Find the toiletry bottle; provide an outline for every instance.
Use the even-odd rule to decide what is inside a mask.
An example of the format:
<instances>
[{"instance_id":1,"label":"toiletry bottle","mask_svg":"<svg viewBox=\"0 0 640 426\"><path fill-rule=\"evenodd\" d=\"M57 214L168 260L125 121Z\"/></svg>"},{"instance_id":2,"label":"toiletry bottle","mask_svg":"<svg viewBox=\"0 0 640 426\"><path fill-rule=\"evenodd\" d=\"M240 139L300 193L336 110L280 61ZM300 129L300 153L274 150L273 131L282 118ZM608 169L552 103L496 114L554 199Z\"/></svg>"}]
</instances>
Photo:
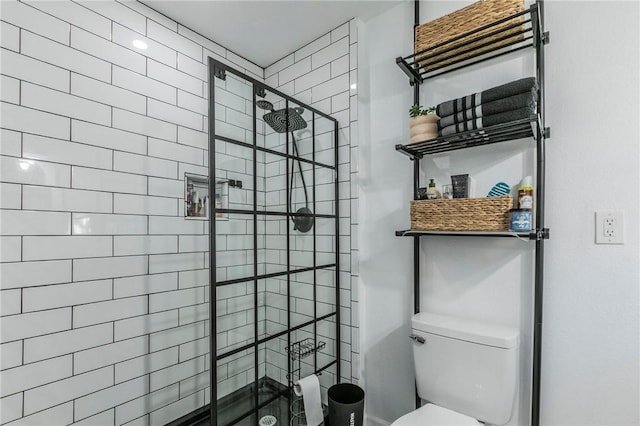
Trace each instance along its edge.
<instances>
[{"instance_id":1,"label":"toiletry bottle","mask_svg":"<svg viewBox=\"0 0 640 426\"><path fill-rule=\"evenodd\" d=\"M440 192L436 189L435 179L430 179L428 186L427 193L427 199L436 199L441 198Z\"/></svg>"},{"instance_id":2,"label":"toiletry bottle","mask_svg":"<svg viewBox=\"0 0 640 426\"><path fill-rule=\"evenodd\" d=\"M532 176L525 176L522 180L518 189L518 209L533 209L533 193Z\"/></svg>"}]
</instances>

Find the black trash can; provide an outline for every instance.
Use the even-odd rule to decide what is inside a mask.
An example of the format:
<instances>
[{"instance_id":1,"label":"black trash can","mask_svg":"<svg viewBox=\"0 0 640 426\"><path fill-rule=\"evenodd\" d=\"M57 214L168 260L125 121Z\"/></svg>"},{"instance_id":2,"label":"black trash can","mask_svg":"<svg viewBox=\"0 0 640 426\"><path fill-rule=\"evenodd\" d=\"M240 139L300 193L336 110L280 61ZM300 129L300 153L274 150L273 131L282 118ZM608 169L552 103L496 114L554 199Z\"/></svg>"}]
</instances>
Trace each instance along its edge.
<instances>
[{"instance_id":1,"label":"black trash can","mask_svg":"<svg viewBox=\"0 0 640 426\"><path fill-rule=\"evenodd\" d=\"M328 391L329 421L329 426L363 426L364 401L365 393L363 389L356 385L348 383L340 383L330 387Z\"/></svg>"}]
</instances>

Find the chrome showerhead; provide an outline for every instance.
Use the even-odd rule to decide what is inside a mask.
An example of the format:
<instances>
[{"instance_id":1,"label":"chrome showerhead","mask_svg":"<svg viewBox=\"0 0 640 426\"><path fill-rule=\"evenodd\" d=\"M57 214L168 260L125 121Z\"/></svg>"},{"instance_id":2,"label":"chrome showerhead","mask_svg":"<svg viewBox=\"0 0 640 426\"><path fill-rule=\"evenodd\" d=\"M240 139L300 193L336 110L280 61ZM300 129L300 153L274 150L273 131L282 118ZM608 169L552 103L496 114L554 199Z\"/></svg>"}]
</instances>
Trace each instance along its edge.
<instances>
[{"instance_id":1,"label":"chrome showerhead","mask_svg":"<svg viewBox=\"0 0 640 426\"><path fill-rule=\"evenodd\" d=\"M256 106L261 109L266 110L273 110L273 104L266 100L263 99L256 101Z\"/></svg>"}]
</instances>

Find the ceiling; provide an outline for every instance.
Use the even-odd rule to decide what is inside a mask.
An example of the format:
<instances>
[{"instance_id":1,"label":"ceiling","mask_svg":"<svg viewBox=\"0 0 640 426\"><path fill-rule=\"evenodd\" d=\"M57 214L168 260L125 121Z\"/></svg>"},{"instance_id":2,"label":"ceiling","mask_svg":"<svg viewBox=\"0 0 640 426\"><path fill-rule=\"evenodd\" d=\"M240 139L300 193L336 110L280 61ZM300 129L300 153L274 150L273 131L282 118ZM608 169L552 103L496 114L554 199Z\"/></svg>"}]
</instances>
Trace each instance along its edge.
<instances>
[{"instance_id":1,"label":"ceiling","mask_svg":"<svg viewBox=\"0 0 640 426\"><path fill-rule=\"evenodd\" d=\"M241 56L262 67L270 65L354 17L358 17L364 21L385 11L405 0L141 0L147 5Z\"/></svg>"}]
</instances>

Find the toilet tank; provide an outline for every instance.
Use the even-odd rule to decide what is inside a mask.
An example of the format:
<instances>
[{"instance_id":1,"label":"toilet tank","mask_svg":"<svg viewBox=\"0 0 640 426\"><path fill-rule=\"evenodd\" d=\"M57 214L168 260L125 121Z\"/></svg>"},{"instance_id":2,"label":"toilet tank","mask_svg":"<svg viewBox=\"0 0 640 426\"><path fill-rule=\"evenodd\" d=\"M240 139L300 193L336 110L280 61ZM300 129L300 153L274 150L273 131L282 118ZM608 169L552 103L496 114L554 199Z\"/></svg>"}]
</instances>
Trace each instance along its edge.
<instances>
[{"instance_id":1,"label":"toilet tank","mask_svg":"<svg viewBox=\"0 0 640 426\"><path fill-rule=\"evenodd\" d=\"M500 425L507 423L511 417L516 393L519 333L517 328L435 314L418 313L412 319L414 359L418 394L424 400L474 418L482 422Z\"/></svg>"}]
</instances>

